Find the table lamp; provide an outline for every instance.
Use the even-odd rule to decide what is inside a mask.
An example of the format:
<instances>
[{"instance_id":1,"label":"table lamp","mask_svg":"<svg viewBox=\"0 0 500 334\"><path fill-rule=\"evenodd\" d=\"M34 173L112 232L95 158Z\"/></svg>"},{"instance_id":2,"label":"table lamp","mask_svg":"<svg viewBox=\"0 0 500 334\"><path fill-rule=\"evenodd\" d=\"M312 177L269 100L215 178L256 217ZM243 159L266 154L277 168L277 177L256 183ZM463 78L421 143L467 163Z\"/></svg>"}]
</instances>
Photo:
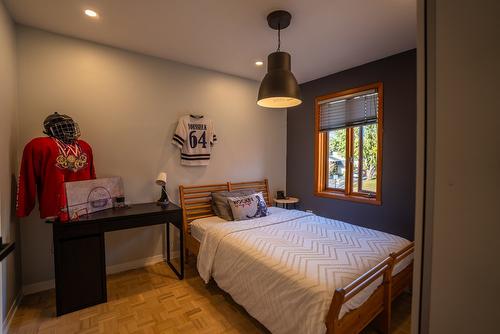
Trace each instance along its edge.
<instances>
[{"instance_id":1,"label":"table lamp","mask_svg":"<svg viewBox=\"0 0 500 334\"><path fill-rule=\"evenodd\" d=\"M156 181L156 184L162 187L161 192L161 196L159 200L156 202L160 205L167 205L169 202L169 200L166 188L167 180L167 176L166 172L160 172L157 177L155 183Z\"/></svg>"}]
</instances>

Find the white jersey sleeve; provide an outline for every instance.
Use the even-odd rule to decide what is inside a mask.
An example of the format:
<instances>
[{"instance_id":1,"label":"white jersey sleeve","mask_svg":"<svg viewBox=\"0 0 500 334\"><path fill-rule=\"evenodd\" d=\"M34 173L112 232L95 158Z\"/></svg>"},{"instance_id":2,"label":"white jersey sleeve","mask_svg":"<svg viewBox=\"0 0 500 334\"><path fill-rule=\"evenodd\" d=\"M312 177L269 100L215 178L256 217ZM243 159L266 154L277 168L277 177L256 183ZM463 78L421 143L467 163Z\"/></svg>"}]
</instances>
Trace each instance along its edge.
<instances>
[{"instance_id":1,"label":"white jersey sleeve","mask_svg":"<svg viewBox=\"0 0 500 334\"><path fill-rule=\"evenodd\" d=\"M213 122L211 122L210 126L211 130L211 134L212 134L210 142L211 146L215 145L217 142L217 137L215 133Z\"/></svg>"},{"instance_id":2,"label":"white jersey sleeve","mask_svg":"<svg viewBox=\"0 0 500 334\"><path fill-rule=\"evenodd\" d=\"M186 140L187 136L186 122L185 122L183 117L179 121L176 129L172 139L172 144L176 145L181 150Z\"/></svg>"}]
</instances>

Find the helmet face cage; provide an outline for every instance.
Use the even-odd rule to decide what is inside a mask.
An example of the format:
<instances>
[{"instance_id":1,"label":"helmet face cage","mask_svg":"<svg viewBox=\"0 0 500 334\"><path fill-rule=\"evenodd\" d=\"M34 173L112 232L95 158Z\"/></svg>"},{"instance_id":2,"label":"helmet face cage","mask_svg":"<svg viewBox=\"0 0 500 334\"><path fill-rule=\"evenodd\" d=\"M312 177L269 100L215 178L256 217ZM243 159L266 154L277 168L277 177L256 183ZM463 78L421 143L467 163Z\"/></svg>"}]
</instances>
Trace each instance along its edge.
<instances>
[{"instance_id":1,"label":"helmet face cage","mask_svg":"<svg viewBox=\"0 0 500 334\"><path fill-rule=\"evenodd\" d=\"M71 117L64 115L56 115L59 116L46 121L44 125L45 129L45 133L62 141L66 143L72 143L77 140L80 136L80 130L78 125Z\"/></svg>"}]
</instances>

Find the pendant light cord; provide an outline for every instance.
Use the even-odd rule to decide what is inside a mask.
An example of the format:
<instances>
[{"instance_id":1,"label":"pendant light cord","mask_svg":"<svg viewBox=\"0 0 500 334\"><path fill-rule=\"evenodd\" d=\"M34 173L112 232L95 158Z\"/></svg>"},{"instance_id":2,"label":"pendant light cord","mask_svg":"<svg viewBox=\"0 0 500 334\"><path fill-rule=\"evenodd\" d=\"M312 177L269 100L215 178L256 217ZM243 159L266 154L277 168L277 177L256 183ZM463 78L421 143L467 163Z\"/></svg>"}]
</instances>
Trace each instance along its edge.
<instances>
[{"instance_id":1,"label":"pendant light cord","mask_svg":"<svg viewBox=\"0 0 500 334\"><path fill-rule=\"evenodd\" d=\"M281 42L280 37L280 24L278 24L278 43L277 52L281 51L280 50L280 46Z\"/></svg>"}]
</instances>

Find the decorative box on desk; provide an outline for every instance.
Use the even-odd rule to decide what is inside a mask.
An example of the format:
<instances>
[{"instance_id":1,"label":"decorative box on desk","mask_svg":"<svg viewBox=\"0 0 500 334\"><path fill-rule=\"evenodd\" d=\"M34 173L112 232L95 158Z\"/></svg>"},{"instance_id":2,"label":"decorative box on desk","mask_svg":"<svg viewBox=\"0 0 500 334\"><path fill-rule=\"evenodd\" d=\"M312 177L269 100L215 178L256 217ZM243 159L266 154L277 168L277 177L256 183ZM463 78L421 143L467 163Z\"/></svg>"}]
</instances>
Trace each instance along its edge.
<instances>
[{"instance_id":1,"label":"decorative box on desk","mask_svg":"<svg viewBox=\"0 0 500 334\"><path fill-rule=\"evenodd\" d=\"M165 206L160 206L155 203L145 203L143 204L135 204L127 207L104 210L80 217L77 221L62 222L58 221L53 223L54 262L55 268L56 294L56 307L58 316L90 306L107 301L104 232L161 224L167 224L167 262L181 280L184 274L184 266L183 251L180 252L180 272L176 270L170 262L169 224L173 224L179 229L180 241L180 249L183 250L182 215L181 208L171 203Z\"/></svg>"}]
</instances>

